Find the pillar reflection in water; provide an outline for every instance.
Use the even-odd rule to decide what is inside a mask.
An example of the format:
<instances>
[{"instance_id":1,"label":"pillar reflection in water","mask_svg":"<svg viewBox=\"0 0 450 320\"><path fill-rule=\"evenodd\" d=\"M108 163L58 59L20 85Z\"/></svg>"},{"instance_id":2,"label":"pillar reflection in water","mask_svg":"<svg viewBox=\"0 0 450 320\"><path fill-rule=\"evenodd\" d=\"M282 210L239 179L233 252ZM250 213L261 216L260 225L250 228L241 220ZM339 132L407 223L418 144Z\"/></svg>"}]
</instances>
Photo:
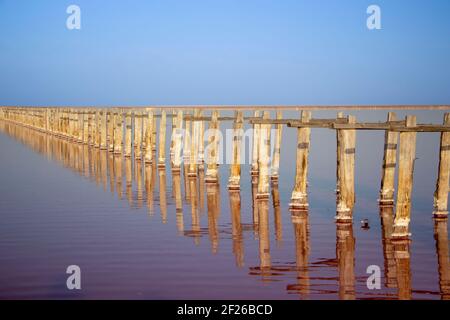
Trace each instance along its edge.
<instances>
[{"instance_id":1,"label":"pillar reflection in water","mask_svg":"<svg viewBox=\"0 0 450 320\"><path fill-rule=\"evenodd\" d=\"M395 288L397 284L396 275L396 264L394 254L394 246L392 242L392 237L394 217L394 209L392 205L388 206L380 206L380 214L382 237L382 242L384 261L384 270L385 286L388 288Z\"/></svg>"},{"instance_id":2,"label":"pillar reflection in water","mask_svg":"<svg viewBox=\"0 0 450 320\"><path fill-rule=\"evenodd\" d=\"M211 249L213 254L216 254L218 250L219 240L218 222L220 211L220 193L218 184L208 184L206 188L207 196L208 223L208 231L211 244Z\"/></svg>"},{"instance_id":3,"label":"pillar reflection in water","mask_svg":"<svg viewBox=\"0 0 450 320\"><path fill-rule=\"evenodd\" d=\"M339 279L339 298L343 300L350 300L355 299L355 276L354 272L355 256L355 239L354 239L352 223L336 223L336 255L338 267Z\"/></svg>"},{"instance_id":4,"label":"pillar reflection in water","mask_svg":"<svg viewBox=\"0 0 450 320\"><path fill-rule=\"evenodd\" d=\"M183 205L182 201L181 184L181 180L180 171L174 171L173 170L172 175L173 195L175 199L176 214L176 218L177 230L179 234L183 234L184 230L184 226Z\"/></svg>"},{"instance_id":5,"label":"pillar reflection in water","mask_svg":"<svg viewBox=\"0 0 450 320\"><path fill-rule=\"evenodd\" d=\"M197 187L197 178L195 177L189 177L187 178L188 182L188 189L190 194L191 214L191 221L192 219L191 227L191 231L190 233L194 239L194 243L199 246L200 240L200 221L198 207L198 199L197 194L198 196Z\"/></svg>"},{"instance_id":6,"label":"pillar reflection in water","mask_svg":"<svg viewBox=\"0 0 450 320\"><path fill-rule=\"evenodd\" d=\"M135 162L135 176L137 191L137 206L138 208L142 208L143 204L143 198L144 200L143 192L142 173L142 161L136 159Z\"/></svg>"},{"instance_id":7,"label":"pillar reflection in water","mask_svg":"<svg viewBox=\"0 0 450 320\"><path fill-rule=\"evenodd\" d=\"M447 218L434 217L434 235L436 243L436 247L438 262L439 284L440 292L442 300L450 300L450 273L449 252L449 248Z\"/></svg>"},{"instance_id":8,"label":"pillar reflection in water","mask_svg":"<svg viewBox=\"0 0 450 320\"><path fill-rule=\"evenodd\" d=\"M310 244L309 239L309 224L308 211L292 211L291 217L294 230L295 239L296 257L297 279L297 283L295 288L298 293L300 298L304 299L308 298L310 290L309 267Z\"/></svg>"},{"instance_id":9,"label":"pillar reflection in water","mask_svg":"<svg viewBox=\"0 0 450 320\"><path fill-rule=\"evenodd\" d=\"M271 263L270 248L269 220L269 206L268 199L258 199L257 204L258 208L259 222L259 245L260 263L261 273L263 278L270 274Z\"/></svg>"},{"instance_id":10,"label":"pillar reflection in water","mask_svg":"<svg viewBox=\"0 0 450 320\"><path fill-rule=\"evenodd\" d=\"M411 299L412 290L411 287L411 281L410 258L410 247L409 249L410 239L393 239L394 250L394 254L396 265L396 274L398 293L398 299L403 300L407 300Z\"/></svg>"},{"instance_id":11,"label":"pillar reflection in water","mask_svg":"<svg viewBox=\"0 0 450 320\"><path fill-rule=\"evenodd\" d=\"M235 256L236 265L239 267L244 267L244 259L243 236L241 220L241 201L240 192L231 191L229 192L230 208L231 214L232 232L233 252Z\"/></svg>"},{"instance_id":12,"label":"pillar reflection in water","mask_svg":"<svg viewBox=\"0 0 450 320\"><path fill-rule=\"evenodd\" d=\"M165 224L167 221L167 208L166 187L166 172L165 167L161 166L159 168L158 166L159 182L159 192L161 216L162 222Z\"/></svg>"},{"instance_id":13,"label":"pillar reflection in water","mask_svg":"<svg viewBox=\"0 0 450 320\"><path fill-rule=\"evenodd\" d=\"M125 170L126 190L126 196L128 200L130 206L134 205L133 204L132 185L132 161L130 157L125 157Z\"/></svg>"},{"instance_id":14,"label":"pillar reflection in water","mask_svg":"<svg viewBox=\"0 0 450 320\"><path fill-rule=\"evenodd\" d=\"M146 162L144 172L145 186L147 202L147 207L149 215L152 216L154 215L153 198L153 191L154 181L153 176L154 171L152 165Z\"/></svg>"},{"instance_id":15,"label":"pillar reflection in water","mask_svg":"<svg viewBox=\"0 0 450 320\"><path fill-rule=\"evenodd\" d=\"M257 175L252 175L252 205L253 223L253 227L255 239L258 239L259 235L259 207L257 197L258 179Z\"/></svg>"},{"instance_id":16,"label":"pillar reflection in water","mask_svg":"<svg viewBox=\"0 0 450 320\"><path fill-rule=\"evenodd\" d=\"M282 245L282 215L280 203L278 184L278 183L277 179L276 181L272 181L272 190L271 190L273 202L274 216L275 234L275 238L277 246L277 247L281 247Z\"/></svg>"},{"instance_id":17,"label":"pillar reflection in water","mask_svg":"<svg viewBox=\"0 0 450 320\"><path fill-rule=\"evenodd\" d=\"M119 154L114 154L114 174L116 178L116 188L119 199L122 199L123 195L123 191L122 187L123 183L122 170L122 156Z\"/></svg>"}]
</instances>

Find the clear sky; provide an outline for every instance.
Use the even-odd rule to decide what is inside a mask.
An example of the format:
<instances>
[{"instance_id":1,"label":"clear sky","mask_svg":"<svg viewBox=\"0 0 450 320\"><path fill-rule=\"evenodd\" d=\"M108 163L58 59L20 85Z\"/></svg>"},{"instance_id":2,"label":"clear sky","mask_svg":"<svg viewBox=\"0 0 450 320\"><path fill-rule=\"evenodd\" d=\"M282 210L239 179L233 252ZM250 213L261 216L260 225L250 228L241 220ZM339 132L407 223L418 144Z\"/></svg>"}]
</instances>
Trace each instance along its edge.
<instances>
[{"instance_id":1,"label":"clear sky","mask_svg":"<svg viewBox=\"0 0 450 320\"><path fill-rule=\"evenodd\" d=\"M0 105L94 105L240 104L450 104L450 0L385 0L314 0L309 1L219 0L104 1L96 0L0 0ZM368 30L366 26L367 8L372 3L381 7L382 30ZM81 30L66 29L67 8L71 3L81 7Z\"/></svg>"}]
</instances>

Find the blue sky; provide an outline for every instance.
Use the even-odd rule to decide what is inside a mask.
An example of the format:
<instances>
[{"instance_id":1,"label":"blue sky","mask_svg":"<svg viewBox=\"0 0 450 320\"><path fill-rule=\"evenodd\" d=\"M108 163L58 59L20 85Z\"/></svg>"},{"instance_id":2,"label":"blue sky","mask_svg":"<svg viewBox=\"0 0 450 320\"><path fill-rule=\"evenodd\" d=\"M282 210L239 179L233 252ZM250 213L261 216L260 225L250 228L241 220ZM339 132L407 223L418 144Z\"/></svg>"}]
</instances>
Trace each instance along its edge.
<instances>
[{"instance_id":1,"label":"blue sky","mask_svg":"<svg viewBox=\"0 0 450 320\"><path fill-rule=\"evenodd\" d=\"M412 0L380 1L349 0L281 1L247 0L185 1L111 1L89 0L58 1L52 0L0 0L0 105L130 105L263 104L267 105L322 104L450 104L450 0L416 1ZM371 31L366 28L366 9L372 3L381 7L382 30ZM67 8L71 3L81 7L81 30L66 29Z\"/></svg>"}]
</instances>

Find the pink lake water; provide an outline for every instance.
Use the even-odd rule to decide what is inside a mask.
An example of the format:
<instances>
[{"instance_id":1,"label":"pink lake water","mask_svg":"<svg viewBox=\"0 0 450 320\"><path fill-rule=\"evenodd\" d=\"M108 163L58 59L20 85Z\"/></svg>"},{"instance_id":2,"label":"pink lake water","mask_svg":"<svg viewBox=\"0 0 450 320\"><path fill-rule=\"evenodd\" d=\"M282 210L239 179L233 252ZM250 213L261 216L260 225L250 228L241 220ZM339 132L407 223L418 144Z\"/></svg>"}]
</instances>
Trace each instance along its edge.
<instances>
[{"instance_id":1,"label":"pink lake water","mask_svg":"<svg viewBox=\"0 0 450 320\"><path fill-rule=\"evenodd\" d=\"M448 299L450 295L448 225L446 220L434 220L432 215L439 156L439 133L418 133L410 230L412 234L410 242L392 243L390 233L394 212L392 208L380 208L377 201L380 183L385 132L357 131L356 164L356 203L351 224L336 224L334 218L336 211L336 147L335 132L327 129L312 129L309 177L309 213L293 216L288 208L294 181L296 130L284 127L279 184L271 186L271 196L266 206L253 201L249 164L242 165L241 193L228 193L229 165L220 165L220 182L218 186L206 185L202 171L195 180L186 178L184 174L172 175L169 163L164 170L92 148L74 143L0 120L0 299L302 299ZM398 118L415 113L421 123L442 123L444 111L397 111ZM66 267L77 264L81 269L82 289L70 291L66 286ZM367 268L371 265L379 266L381 271L381 289L367 289ZM352 111L360 121L385 121L386 111ZM334 111L313 112L316 118L334 118ZM360 220L368 218L371 229L360 229ZM289 110L284 117L298 117L298 113ZM177 196L183 205L177 210ZM230 123L223 123L222 128L231 127Z\"/></svg>"}]
</instances>

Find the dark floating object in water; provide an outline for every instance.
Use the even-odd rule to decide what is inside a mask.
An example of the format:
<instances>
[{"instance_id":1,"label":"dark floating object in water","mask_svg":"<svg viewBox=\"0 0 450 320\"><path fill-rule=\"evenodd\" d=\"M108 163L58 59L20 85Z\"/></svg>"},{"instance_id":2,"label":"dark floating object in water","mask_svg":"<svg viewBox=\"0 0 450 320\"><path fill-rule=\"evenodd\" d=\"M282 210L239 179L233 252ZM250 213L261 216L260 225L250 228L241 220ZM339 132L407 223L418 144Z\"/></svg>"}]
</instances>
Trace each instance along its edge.
<instances>
[{"instance_id":1,"label":"dark floating object in water","mask_svg":"<svg viewBox=\"0 0 450 320\"><path fill-rule=\"evenodd\" d=\"M366 230L370 229L369 222L369 220L368 219L365 219L361 220L361 228Z\"/></svg>"}]
</instances>

